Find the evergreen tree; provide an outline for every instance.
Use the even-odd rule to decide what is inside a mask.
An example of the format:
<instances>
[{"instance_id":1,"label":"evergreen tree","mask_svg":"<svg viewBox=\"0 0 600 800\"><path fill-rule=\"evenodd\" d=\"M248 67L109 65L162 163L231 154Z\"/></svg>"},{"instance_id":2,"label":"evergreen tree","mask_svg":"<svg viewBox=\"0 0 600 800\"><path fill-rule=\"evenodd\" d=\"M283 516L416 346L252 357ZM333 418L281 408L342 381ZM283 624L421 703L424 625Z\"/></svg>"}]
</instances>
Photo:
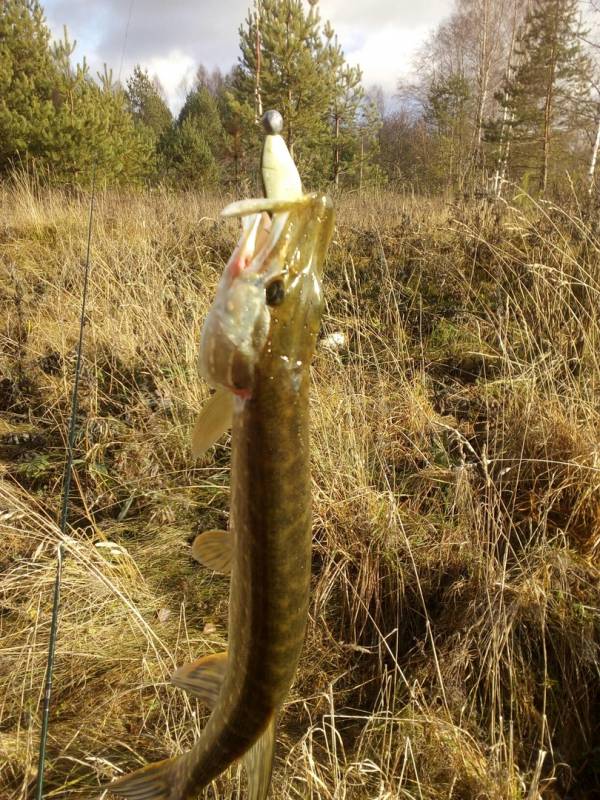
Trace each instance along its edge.
<instances>
[{"instance_id":1,"label":"evergreen tree","mask_svg":"<svg viewBox=\"0 0 600 800\"><path fill-rule=\"evenodd\" d=\"M284 136L308 187L322 185L330 180L336 184L358 182L372 170L370 163L375 154L380 120L374 109L365 103L360 69L347 64L341 47L329 22L322 28L316 0L309 0L310 9L306 10L301 0L255 0L254 6L240 30L241 58L231 77L231 87L226 93L228 104L227 129L235 166L248 162L255 175L258 167L257 159L245 156L259 151L260 127L258 123L261 109L277 108L284 117Z\"/></svg>"},{"instance_id":2,"label":"evergreen tree","mask_svg":"<svg viewBox=\"0 0 600 800\"><path fill-rule=\"evenodd\" d=\"M168 163L168 175L176 185L185 188L208 188L216 185L220 176L220 171L207 137L193 116L188 116L174 129L168 141L165 151Z\"/></svg>"},{"instance_id":3,"label":"evergreen tree","mask_svg":"<svg viewBox=\"0 0 600 800\"><path fill-rule=\"evenodd\" d=\"M158 80L149 78L147 71L136 65L127 83L127 90L126 94L129 110L137 124L146 127L157 142L167 132L173 123L173 117L164 97L164 92Z\"/></svg>"},{"instance_id":4,"label":"evergreen tree","mask_svg":"<svg viewBox=\"0 0 600 800\"><path fill-rule=\"evenodd\" d=\"M364 138L359 131L361 106L364 99L364 91L361 83L362 75L360 68L347 65L340 45L331 25L327 23L324 29L324 34L326 42L324 50L325 74L328 82L330 135L332 142L331 177L336 187L340 182L340 176L354 175L360 172L364 154Z\"/></svg>"},{"instance_id":5,"label":"evergreen tree","mask_svg":"<svg viewBox=\"0 0 600 800\"><path fill-rule=\"evenodd\" d=\"M53 53L58 72L56 88L56 109L52 124L52 141L45 155L53 179L64 183L88 183L95 169L97 180L109 183L135 183L151 177L153 146L144 133L137 130L128 109L126 93L113 82L111 71L106 68L98 83L91 78L86 62L71 67L71 56L74 50L65 33L63 40L54 46Z\"/></svg>"},{"instance_id":6,"label":"evergreen tree","mask_svg":"<svg viewBox=\"0 0 600 800\"><path fill-rule=\"evenodd\" d=\"M187 96L178 118L177 123L166 141L164 150L168 173L172 180L189 188L205 188L216 185L221 179L221 170L220 166L223 156L225 134L219 113L216 99L204 83L199 83Z\"/></svg>"},{"instance_id":7,"label":"evergreen tree","mask_svg":"<svg viewBox=\"0 0 600 800\"><path fill-rule=\"evenodd\" d=\"M50 36L38 0L6 0L0 10L0 171L5 172L17 163L35 167L52 180L70 183L88 182L95 163L99 180L123 182L142 180L148 173L150 148L134 128L133 120L126 107L124 93L113 85L108 71L102 78L100 84L92 80L85 62L73 68L70 63L73 49L65 31L63 40L50 47Z\"/></svg>"},{"instance_id":8,"label":"evergreen tree","mask_svg":"<svg viewBox=\"0 0 600 800\"><path fill-rule=\"evenodd\" d=\"M382 113L376 102L370 98L364 98L359 112L357 133L360 143L358 151L358 161L354 171L359 188L363 187L366 182L382 184L385 180L385 174L379 165L380 153L380 139L383 123Z\"/></svg>"},{"instance_id":9,"label":"evergreen tree","mask_svg":"<svg viewBox=\"0 0 600 800\"><path fill-rule=\"evenodd\" d=\"M236 110L236 103L232 101L237 72L239 68L235 67L229 74L224 77L217 96L217 104L224 131L223 150L223 162L226 168L226 172L236 193L249 192L248 177L246 165L246 158L244 118Z\"/></svg>"},{"instance_id":10,"label":"evergreen tree","mask_svg":"<svg viewBox=\"0 0 600 800\"><path fill-rule=\"evenodd\" d=\"M127 82L126 98L128 109L133 118L137 131L146 142L152 153L148 177L156 179L164 176L168 168L168 145L171 140L174 122L173 117L165 99L164 92L158 79L150 80L147 71L136 65L132 74Z\"/></svg>"},{"instance_id":11,"label":"evergreen tree","mask_svg":"<svg viewBox=\"0 0 600 800\"><path fill-rule=\"evenodd\" d=\"M259 69L260 98L264 109L276 108L283 114L285 128L283 133L303 175L308 177L309 183L322 177L327 158L325 149L328 137L327 114L329 107L328 84L325 71L324 47L320 31L320 20L318 11L314 5L305 13L301 0L256 0L254 11L250 11L245 24L240 29L241 58L234 75L232 91L229 96L231 110L238 118L246 149L256 150L260 134L258 123L257 90L257 73ZM261 45L257 53L257 42Z\"/></svg>"},{"instance_id":12,"label":"evergreen tree","mask_svg":"<svg viewBox=\"0 0 600 800\"><path fill-rule=\"evenodd\" d=\"M565 137L569 133L571 142L576 141L576 132L582 128L581 107L587 105L591 74L590 58L582 51L580 43L581 33L577 0L533 0L515 51L517 65L498 98L507 109L512 124L504 135L510 137L512 143L511 154L513 170L518 176L533 172L537 175L538 188L542 194L546 191L550 169L559 156L566 154ZM490 139L499 138L496 129L491 125Z\"/></svg>"},{"instance_id":13,"label":"evergreen tree","mask_svg":"<svg viewBox=\"0 0 600 800\"><path fill-rule=\"evenodd\" d=\"M45 22L42 9L37 0L4 0L0 9L0 172L6 172L14 163L24 159L39 160L47 150L51 126L55 111L54 105L56 81L56 71L50 48L50 34Z\"/></svg>"},{"instance_id":14,"label":"evergreen tree","mask_svg":"<svg viewBox=\"0 0 600 800\"><path fill-rule=\"evenodd\" d=\"M181 125L189 118L201 132L215 157L219 157L223 144L223 130L216 99L206 85L201 84L187 94L186 99L178 117L178 124Z\"/></svg>"},{"instance_id":15,"label":"evergreen tree","mask_svg":"<svg viewBox=\"0 0 600 800\"><path fill-rule=\"evenodd\" d=\"M238 194L249 187L243 185L245 181L244 168L245 163L244 154L242 123L238 114L233 111L229 98L233 87L235 68L225 75L217 68L210 71L203 65L199 65L196 74L196 91L207 90L214 100L214 107L206 100L199 100L208 106L207 130L210 135L211 147L221 169L220 181L231 185ZM198 106L198 100L189 99L192 106ZM214 115L215 107L218 115L218 123Z\"/></svg>"}]
</instances>

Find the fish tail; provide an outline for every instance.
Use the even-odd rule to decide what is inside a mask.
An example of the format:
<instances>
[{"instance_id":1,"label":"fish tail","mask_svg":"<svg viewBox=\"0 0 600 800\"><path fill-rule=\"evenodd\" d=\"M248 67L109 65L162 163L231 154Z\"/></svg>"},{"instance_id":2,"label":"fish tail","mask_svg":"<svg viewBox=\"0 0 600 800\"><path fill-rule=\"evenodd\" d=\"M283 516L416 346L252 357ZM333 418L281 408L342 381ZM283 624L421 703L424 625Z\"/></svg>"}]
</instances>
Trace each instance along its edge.
<instances>
[{"instance_id":1,"label":"fish tail","mask_svg":"<svg viewBox=\"0 0 600 800\"><path fill-rule=\"evenodd\" d=\"M107 786L110 793L128 800L169 800L172 783L172 767L176 759L173 758L150 764L132 773L117 779Z\"/></svg>"},{"instance_id":2,"label":"fish tail","mask_svg":"<svg viewBox=\"0 0 600 800\"><path fill-rule=\"evenodd\" d=\"M266 800L271 780L275 743L275 715L273 715L261 736L244 755L243 760L247 775L248 787L248 800Z\"/></svg>"}]
</instances>

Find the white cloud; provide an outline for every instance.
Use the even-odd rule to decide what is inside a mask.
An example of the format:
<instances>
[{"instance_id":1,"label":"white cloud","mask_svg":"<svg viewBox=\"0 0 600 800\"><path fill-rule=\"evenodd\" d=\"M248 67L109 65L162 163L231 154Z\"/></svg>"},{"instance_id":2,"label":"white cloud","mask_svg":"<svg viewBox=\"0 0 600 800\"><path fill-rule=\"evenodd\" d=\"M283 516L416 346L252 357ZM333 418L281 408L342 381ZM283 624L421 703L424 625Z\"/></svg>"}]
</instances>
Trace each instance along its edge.
<instances>
[{"instance_id":1,"label":"white cloud","mask_svg":"<svg viewBox=\"0 0 600 800\"><path fill-rule=\"evenodd\" d=\"M173 49L165 56L156 56L147 60L145 67L151 77L157 76L164 89L169 102L173 110L178 110L183 103L187 91L192 84L198 64L190 55L178 49Z\"/></svg>"},{"instance_id":2,"label":"white cloud","mask_svg":"<svg viewBox=\"0 0 600 800\"><path fill-rule=\"evenodd\" d=\"M380 84L388 96L395 93L400 78L408 78L413 70L413 60L419 48L436 25L453 10L454 0L371 0L368 4L361 0L320 0L319 5L322 19L330 19L350 65L359 64L363 71L363 83L367 89L373 84Z\"/></svg>"},{"instance_id":3,"label":"white cloud","mask_svg":"<svg viewBox=\"0 0 600 800\"><path fill-rule=\"evenodd\" d=\"M238 28L243 23L252 0L169 0L134 0L130 22L127 27L129 3L124 0L45 0L44 5L53 34L61 36L63 23L67 24L71 37L79 40L75 56L80 61L85 54L93 73L101 69L105 61L113 70L114 77L127 78L136 62L146 67L151 75L156 74L164 86L172 108L176 111L182 101L181 81L187 81L200 63L211 69L217 66L226 71L235 63L239 53ZM430 29L452 10L453 0L318 0L322 19L331 21L350 64L359 63L363 69L365 86L380 83L388 95L394 92L399 78L410 72L412 56Z\"/></svg>"},{"instance_id":4,"label":"white cloud","mask_svg":"<svg viewBox=\"0 0 600 800\"><path fill-rule=\"evenodd\" d=\"M367 88L374 84L380 84L387 94L393 94L396 90L399 78L408 76L412 70L412 61L419 47L427 37L430 29L424 25L411 29L388 25L379 31L369 34L358 47L347 49L346 54L347 60L352 64L359 63L363 68L363 83Z\"/></svg>"},{"instance_id":5,"label":"white cloud","mask_svg":"<svg viewBox=\"0 0 600 800\"><path fill-rule=\"evenodd\" d=\"M322 18L331 20L336 30L344 24L358 31L371 34L388 25L398 28L410 30L424 25L429 26L435 24L452 11L455 0L386 0L353 0L320 0L319 5Z\"/></svg>"}]
</instances>

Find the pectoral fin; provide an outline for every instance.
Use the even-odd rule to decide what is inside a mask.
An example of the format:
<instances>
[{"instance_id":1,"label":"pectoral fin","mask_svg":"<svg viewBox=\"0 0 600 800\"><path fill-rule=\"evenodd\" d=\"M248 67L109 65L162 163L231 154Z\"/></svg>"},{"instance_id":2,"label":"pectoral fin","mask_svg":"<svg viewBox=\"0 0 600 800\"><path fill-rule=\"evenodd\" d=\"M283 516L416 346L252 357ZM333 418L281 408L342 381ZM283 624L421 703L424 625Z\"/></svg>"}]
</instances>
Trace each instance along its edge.
<instances>
[{"instance_id":1,"label":"pectoral fin","mask_svg":"<svg viewBox=\"0 0 600 800\"><path fill-rule=\"evenodd\" d=\"M232 423L234 398L230 391L223 389L218 389L211 397L203 408L195 424L192 435L192 456L198 458L230 428Z\"/></svg>"},{"instance_id":2,"label":"pectoral fin","mask_svg":"<svg viewBox=\"0 0 600 800\"><path fill-rule=\"evenodd\" d=\"M220 573L229 574L231 570L232 554L232 539L231 534L226 531L220 530L210 530L198 535L195 539L192 545L192 557L205 566Z\"/></svg>"},{"instance_id":3,"label":"pectoral fin","mask_svg":"<svg viewBox=\"0 0 600 800\"><path fill-rule=\"evenodd\" d=\"M171 680L174 685L185 690L191 695L200 699L211 709L215 706L221 688L227 665L227 652L206 656L181 666L171 675Z\"/></svg>"},{"instance_id":4,"label":"pectoral fin","mask_svg":"<svg viewBox=\"0 0 600 800\"><path fill-rule=\"evenodd\" d=\"M275 716L273 715L267 727L259 738L243 757L243 762L247 773L248 787L248 800L266 800L271 780L275 743Z\"/></svg>"}]
</instances>

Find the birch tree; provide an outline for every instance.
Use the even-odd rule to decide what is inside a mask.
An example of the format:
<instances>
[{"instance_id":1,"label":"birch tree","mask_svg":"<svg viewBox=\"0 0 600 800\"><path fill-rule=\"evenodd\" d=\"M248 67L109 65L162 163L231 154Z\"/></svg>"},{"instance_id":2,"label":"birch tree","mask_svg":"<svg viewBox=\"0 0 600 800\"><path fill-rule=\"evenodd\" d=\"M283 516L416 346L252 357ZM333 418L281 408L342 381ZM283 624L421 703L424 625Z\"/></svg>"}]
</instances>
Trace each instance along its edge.
<instances>
[{"instance_id":1,"label":"birch tree","mask_svg":"<svg viewBox=\"0 0 600 800\"><path fill-rule=\"evenodd\" d=\"M511 143L512 127L514 120L514 110L510 107L508 91L514 77L514 71L517 66L515 52L518 32L529 10L531 0L513 0L510 18L510 22L504 79L502 88L498 90L495 96L501 107L501 117L495 124L489 122L487 128L488 138L497 142L497 149L496 166L493 181L493 191L498 198L501 194L502 187L505 182Z\"/></svg>"}]
</instances>

